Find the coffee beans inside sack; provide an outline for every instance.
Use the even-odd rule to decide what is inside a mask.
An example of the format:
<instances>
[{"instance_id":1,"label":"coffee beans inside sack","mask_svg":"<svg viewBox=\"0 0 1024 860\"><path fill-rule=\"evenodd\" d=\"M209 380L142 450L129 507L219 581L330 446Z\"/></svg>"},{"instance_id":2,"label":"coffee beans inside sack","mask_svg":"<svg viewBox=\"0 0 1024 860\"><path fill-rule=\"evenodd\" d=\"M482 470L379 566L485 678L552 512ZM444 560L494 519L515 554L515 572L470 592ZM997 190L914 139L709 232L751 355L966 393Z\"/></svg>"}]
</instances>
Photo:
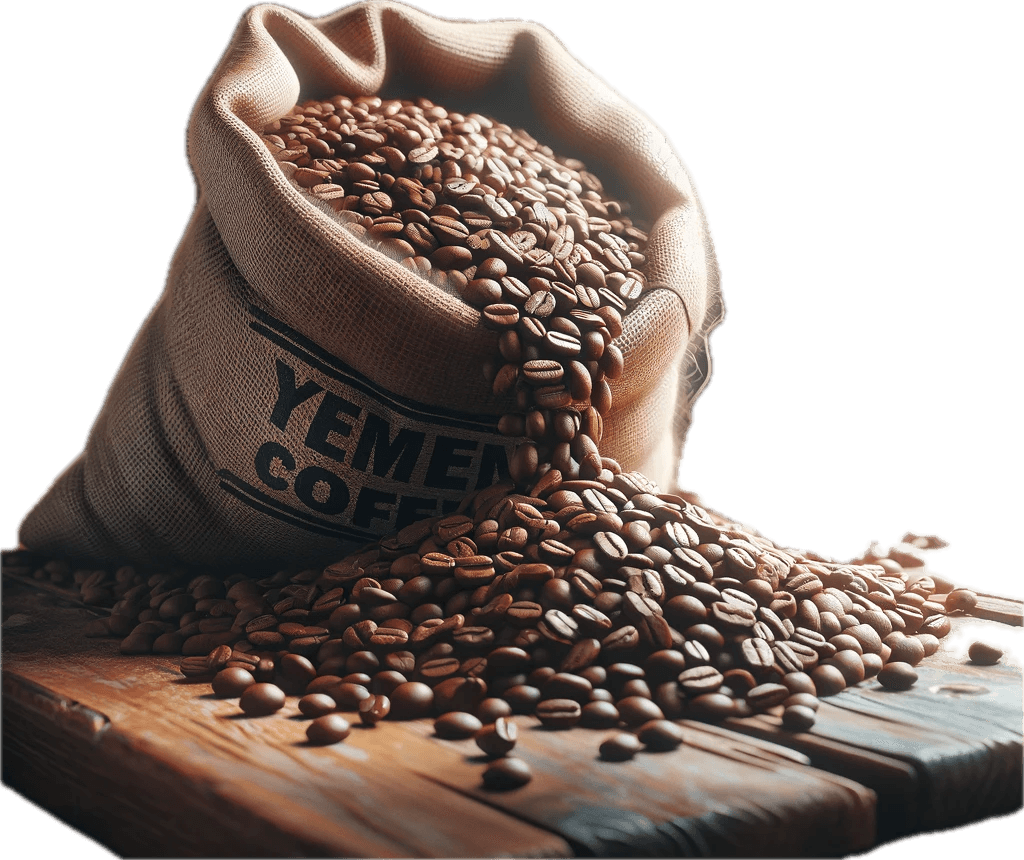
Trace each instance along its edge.
<instances>
[{"instance_id":1,"label":"coffee beans inside sack","mask_svg":"<svg viewBox=\"0 0 1024 860\"><path fill-rule=\"evenodd\" d=\"M454 512L466 494L533 471L542 460L595 472L592 441L602 454L672 487L693 403L708 375L707 334L721 316L717 268L701 210L684 168L658 128L579 64L542 27L522 22L453 23L390 3L358 4L313 22L280 7L261 6L249 11L189 120L188 151L199 191L195 213L174 258L166 289L126 357L83 452L24 521L20 538L29 549L100 563L237 565L250 569L331 559L423 518ZM366 32L376 33L382 50L367 58Z\"/></svg>"}]
</instances>

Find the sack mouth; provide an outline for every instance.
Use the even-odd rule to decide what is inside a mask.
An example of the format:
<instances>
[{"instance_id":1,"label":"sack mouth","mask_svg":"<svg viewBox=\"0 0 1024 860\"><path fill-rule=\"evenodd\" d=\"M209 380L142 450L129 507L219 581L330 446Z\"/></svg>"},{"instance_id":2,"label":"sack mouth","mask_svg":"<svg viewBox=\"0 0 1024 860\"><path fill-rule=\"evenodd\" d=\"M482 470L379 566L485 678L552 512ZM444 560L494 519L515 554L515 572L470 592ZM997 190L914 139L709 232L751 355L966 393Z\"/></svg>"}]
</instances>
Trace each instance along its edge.
<instances>
[{"instance_id":1,"label":"sack mouth","mask_svg":"<svg viewBox=\"0 0 1024 860\"><path fill-rule=\"evenodd\" d=\"M494 359L498 337L481 324L479 312L450 290L435 286L339 227L331 207L318 205L288 180L258 134L305 98L337 95L422 96L450 108L486 113L533 136L566 157L578 157L651 226L645 273L654 288L639 303L664 312L673 335L645 351L643 331L623 340L627 384L612 385L617 412L641 395L640 381L659 377L682 358L692 336L702 328L710 289L717 293L717 271L702 212L683 165L658 127L567 53L556 37L539 25L517 21L477 22L447 21L394 2L358 3L322 18L308 19L280 6L256 5L241 20L235 39L198 102L189 128L189 151L200 190L234 264L253 291L255 301L292 326L310 332L326 349L353 365L380 345L380 331L371 337L331 318L357 312L392 334L384 342L404 342L400 357L381 356L372 370L376 382L408 397L436 388L430 399L454 409L471 402L480 413L497 416L509 410L510 399L494 395L483 376L464 372ZM324 285L315 299L284 288L306 280ZM656 317L633 310L634 326ZM391 289L366 291L360 285L384 282ZM434 374L416 373L416 364L431 365ZM305 259L294 259L289 249L300 249ZM433 339L421 335L432 330L445 333ZM310 320L311 305L322 315Z\"/></svg>"}]
</instances>

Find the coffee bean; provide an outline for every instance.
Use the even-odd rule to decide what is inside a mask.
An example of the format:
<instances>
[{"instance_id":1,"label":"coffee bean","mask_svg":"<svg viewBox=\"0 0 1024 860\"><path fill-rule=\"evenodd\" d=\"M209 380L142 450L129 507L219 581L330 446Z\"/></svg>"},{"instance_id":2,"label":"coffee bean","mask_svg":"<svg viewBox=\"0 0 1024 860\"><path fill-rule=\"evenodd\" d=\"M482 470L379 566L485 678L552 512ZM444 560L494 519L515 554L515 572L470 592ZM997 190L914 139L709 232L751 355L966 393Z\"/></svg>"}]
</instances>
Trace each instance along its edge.
<instances>
[{"instance_id":1,"label":"coffee bean","mask_svg":"<svg viewBox=\"0 0 1024 860\"><path fill-rule=\"evenodd\" d=\"M247 716L254 717L264 716L274 713L284 707L286 700L284 691L271 683L253 683L245 688L241 695L239 704L242 710Z\"/></svg>"},{"instance_id":2,"label":"coffee bean","mask_svg":"<svg viewBox=\"0 0 1024 860\"><path fill-rule=\"evenodd\" d=\"M434 701L433 690L428 686L420 682L406 682L395 688L390 695L391 705L391 715L393 719L404 720L417 719L429 715L433 707Z\"/></svg>"},{"instance_id":3,"label":"coffee bean","mask_svg":"<svg viewBox=\"0 0 1024 860\"><path fill-rule=\"evenodd\" d=\"M631 696L619 700L616 704L620 718L627 726L633 728L651 720L664 719L664 714L658 706L649 698L635 696Z\"/></svg>"},{"instance_id":4,"label":"coffee bean","mask_svg":"<svg viewBox=\"0 0 1024 860\"><path fill-rule=\"evenodd\" d=\"M745 669L735 668L731 668L722 673L723 677L723 686L731 690L738 696L744 696L758 684L753 674Z\"/></svg>"},{"instance_id":5,"label":"coffee bean","mask_svg":"<svg viewBox=\"0 0 1024 860\"><path fill-rule=\"evenodd\" d=\"M782 704L786 708L796 705L800 705L808 708L816 712L820 706L820 700L812 694L806 693L793 693L784 700Z\"/></svg>"},{"instance_id":6,"label":"coffee bean","mask_svg":"<svg viewBox=\"0 0 1024 860\"><path fill-rule=\"evenodd\" d=\"M636 733L639 741L646 745L649 750L656 751L671 751L684 742L684 731L676 724L668 720L662 719L654 719L641 725Z\"/></svg>"},{"instance_id":7,"label":"coffee bean","mask_svg":"<svg viewBox=\"0 0 1024 860\"><path fill-rule=\"evenodd\" d=\"M724 680L723 675L716 669L711 666L697 666L684 670L678 677L679 686L689 695L699 695L714 692L720 688Z\"/></svg>"},{"instance_id":8,"label":"coffee bean","mask_svg":"<svg viewBox=\"0 0 1024 860\"><path fill-rule=\"evenodd\" d=\"M556 729L565 729L573 727L580 722L582 713L581 704L571 699L546 699L538 703L535 709L535 714L545 727Z\"/></svg>"},{"instance_id":9,"label":"coffee bean","mask_svg":"<svg viewBox=\"0 0 1024 860\"><path fill-rule=\"evenodd\" d=\"M532 714L537 704L541 699L541 691L535 686L524 684L520 684L509 688L504 692L504 697L509 703L515 714Z\"/></svg>"},{"instance_id":10,"label":"coffee bean","mask_svg":"<svg viewBox=\"0 0 1024 860\"><path fill-rule=\"evenodd\" d=\"M797 732L803 732L809 730L814 724L816 720L816 715L815 711L805 705L797 704L793 704L785 708L782 715L782 726L790 731Z\"/></svg>"},{"instance_id":11,"label":"coffee bean","mask_svg":"<svg viewBox=\"0 0 1024 860\"><path fill-rule=\"evenodd\" d=\"M499 717L510 717L513 713L512 707L505 699L494 697L483 699L476 709L476 715L483 724L493 723Z\"/></svg>"},{"instance_id":12,"label":"coffee bean","mask_svg":"<svg viewBox=\"0 0 1024 860\"><path fill-rule=\"evenodd\" d=\"M617 732L604 740L600 745L599 750L601 758L608 761L620 762L632 759L637 752L641 751L643 744L636 735L626 732Z\"/></svg>"},{"instance_id":13,"label":"coffee bean","mask_svg":"<svg viewBox=\"0 0 1024 860\"><path fill-rule=\"evenodd\" d=\"M835 666L842 674L848 686L856 684L865 679L865 670L863 661L860 655L854 651L849 649L840 651L823 665Z\"/></svg>"},{"instance_id":14,"label":"coffee bean","mask_svg":"<svg viewBox=\"0 0 1024 860\"><path fill-rule=\"evenodd\" d=\"M925 651L923 643L915 637L909 637L902 634L893 634L885 641L891 650L889 662L904 662L914 666L918 665L925 656Z\"/></svg>"},{"instance_id":15,"label":"coffee bean","mask_svg":"<svg viewBox=\"0 0 1024 860\"><path fill-rule=\"evenodd\" d=\"M500 717L492 724L484 726L475 733L474 740L478 747L488 756L494 758L505 756L513 749L518 738L518 729L514 721L504 717Z\"/></svg>"},{"instance_id":16,"label":"coffee bean","mask_svg":"<svg viewBox=\"0 0 1024 860\"><path fill-rule=\"evenodd\" d=\"M213 679L212 684L213 691L218 697L229 698L240 697L248 687L256 683L255 679L249 671L239 668L226 668L220 670Z\"/></svg>"},{"instance_id":17,"label":"coffee bean","mask_svg":"<svg viewBox=\"0 0 1024 860\"><path fill-rule=\"evenodd\" d=\"M656 684L676 678L686 667L686 658L683 652L670 648L653 652L644 662L644 671L646 679L652 684Z\"/></svg>"},{"instance_id":18,"label":"coffee bean","mask_svg":"<svg viewBox=\"0 0 1024 860\"><path fill-rule=\"evenodd\" d=\"M527 763L518 757L506 756L489 764L483 773L484 788L501 791L522 787L532 779L532 773Z\"/></svg>"},{"instance_id":19,"label":"coffee bean","mask_svg":"<svg viewBox=\"0 0 1024 860\"><path fill-rule=\"evenodd\" d=\"M770 643L760 638L744 639L740 647L743 659L750 668L756 671L770 668L775 663L775 655L771 647Z\"/></svg>"},{"instance_id":20,"label":"coffee bean","mask_svg":"<svg viewBox=\"0 0 1024 860\"><path fill-rule=\"evenodd\" d=\"M361 701L358 706L358 710L361 722L367 726L374 726L389 715L391 708L391 704L388 696L381 694L377 694L369 697Z\"/></svg>"},{"instance_id":21,"label":"coffee bean","mask_svg":"<svg viewBox=\"0 0 1024 860\"><path fill-rule=\"evenodd\" d=\"M593 686L587 679L575 674L560 672L552 675L544 682L541 688L541 692L544 699L570 699L582 705L589 701Z\"/></svg>"},{"instance_id":22,"label":"coffee bean","mask_svg":"<svg viewBox=\"0 0 1024 860\"><path fill-rule=\"evenodd\" d=\"M970 661L978 665L988 666L997 664L1003 658L1003 651L993 646L983 642L977 641L972 643L968 650L968 654Z\"/></svg>"},{"instance_id":23,"label":"coffee bean","mask_svg":"<svg viewBox=\"0 0 1024 860\"><path fill-rule=\"evenodd\" d=\"M748 691L745 698L752 708L759 711L766 710L780 704L789 697L790 691L785 685L773 683L766 683L756 686Z\"/></svg>"},{"instance_id":24,"label":"coffee bean","mask_svg":"<svg viewBox=\"0 0 1024 860\"><path fill-rule=\"evenodd\" d=\"M364 685L348 682L340 682L324 690L329 695L336 701L339 710L346 711L357 711L360 703L371 696L370 691ZM313 684L306 687L307 694L312 690Z\"/></svg>"},{"instance_id":25,"label":"coffee bean","mask_svg":"<svg viewBox=\"0 0 1024 860\"><path fill-rule=\"evenodd\" d=\"M958 588L951 591L946 595L944 605L946 612L960 612L969 613L976 607L978 600L977 594L967 589Z\"/></svg>"},{"instance_id":26,"label":"coffee bean","mask_svg":"<svg viewBox=\"0 0 1024 860\"><path fill-rule=\"evenodd\" d=\"M437 736L446 739L455 740L468 738L473 736L482 729L483 725L480 719L471 714L464 712L450 711L437 719L434 724L434 729Z\"/></svg>"},{"instance_id":27,"label":"coffee bean","mask_svg":"<svg viewBox=\"0 0 1024 860\"><path fill-rule=\"evenodd\" d=\"M720 720L732 716L736 713L737 703L728 696L720 692L713 692L699 695L689 700L688 715L700 719Z\"/></svg>"},{"instance_id":28,"label":"coffee bean","mask_svg":"<svg viewBox=\"0 0 1024 860\"><path fill-rule=\"evenodd\" d=\"M792 694L805 693L812 695L816 695L816 688L814 683L810 676L806 672L798 672L788 673L783 677L782 682Z\"/></svg>"},{"instance_id":29,"label":"coffee bean","mask_svg":"<svg viewBox=\"0 0 1024 860\"><path fill-rule=\"evenodd\" d=\"M301 697L298 702L298 708L303 715L308 717L315 718L327 714L332 713L337 710L337 706L334 700L326 694L322 693L313 693Z\"/></svg>"},{"instance_id":30,"label":"coffee bean","mask_svg":"<svg viewBox=\"0 0 1024 860\"><path fill-rule=\"evenodd\" d=\"M878 673L877 678L882 687L891 690L906 690L911 688L918 679L918 675L909 664L901 662L890 662Z\"/></svg>"},{"instance_id":31,"label":"coffee bean","mask_svg":"<svg viewBox=\"0 0 1024 860\"><path fill-rule=\"evenodd\" d=\"M333 712L316 718L309 725L306 732L309 743L316 745L328 745L345 740L349 735L351 731L350 723L340 715Z\"/></svg>"},{"instance_id":32,"label":"coffee bean","mask_svg":"<svg viewBox=\"0 0 1024 860\"><path fill-rule=\"evenodd\" d=\"M583 727L601 729L613 728L619 724L619 715L618 710L611 702L603 701L592 701L582 706L581 711L580 723Z\"/></svg>"},{"instance_id":33,"label":"coffee bean","mask_svg":"<svg viewBox=\"0 0 1024 860\"><path fill-rule=\"evenodd\" d=\"M847 681L840 669L833 665L819 665L809 673L815 685L818 696L823 697L834 695L846 688Z\"/></svg>"}]
</instances>

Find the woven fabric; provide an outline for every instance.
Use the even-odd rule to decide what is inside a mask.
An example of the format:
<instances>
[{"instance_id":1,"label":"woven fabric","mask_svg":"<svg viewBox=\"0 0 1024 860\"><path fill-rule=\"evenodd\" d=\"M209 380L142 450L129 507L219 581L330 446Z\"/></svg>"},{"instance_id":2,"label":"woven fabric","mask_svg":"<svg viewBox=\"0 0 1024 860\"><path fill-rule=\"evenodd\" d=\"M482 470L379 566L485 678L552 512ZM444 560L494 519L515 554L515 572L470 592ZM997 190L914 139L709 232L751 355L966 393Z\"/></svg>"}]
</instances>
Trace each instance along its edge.
<instances>
[{"instance_id":1,"label":"woven fabric","mask_svg":"<svg viewBox=\"0 0 1024 860\"><path fill-rule=\"evenodd\" d=\"M195 212L174 258L165 291L135 340L82 453L23 522L20 539L29 549L100 561L273 564L337 555L421 517L453 509L465 493L501 476L514 442L496 432L497 418L513 404L492 394L480 368L497 354L497 335L482 326L478 311L360 242L290 183L257 134L303 99L341 94L430 99L450 109L488 114L527 131L562 155L578 157L653 226L647 251L650 288L627 318L621 339L626 371L615 384L602 453L672 486L694 399L708 376L707 334L721 316L717 266L702 211L683 166L657 127L569 55L548 30L525 22L452 23L391 2L369 2L314 20L268 4L247 11L195 108L188 127L188 153L199 191Z\"/></svg>"}]
</instances>

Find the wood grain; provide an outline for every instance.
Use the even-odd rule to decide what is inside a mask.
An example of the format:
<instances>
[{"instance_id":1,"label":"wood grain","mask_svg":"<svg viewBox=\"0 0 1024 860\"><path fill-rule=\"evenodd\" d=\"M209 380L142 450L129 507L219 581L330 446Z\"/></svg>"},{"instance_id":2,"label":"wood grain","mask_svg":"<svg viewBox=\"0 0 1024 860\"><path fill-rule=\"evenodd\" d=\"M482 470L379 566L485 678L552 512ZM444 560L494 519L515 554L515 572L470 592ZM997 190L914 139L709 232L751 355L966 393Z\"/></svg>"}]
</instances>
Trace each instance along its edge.
<instances>
[{"instance_id":1,"label":"wood grain","mask_svg":"<svg viewBox=\"0 0 1024 860\"><path fill-rule=\"evenodd\" d=\"M533 767L534 780L515 792L495 793L481 789L482 762L473 743L436 740L429 721L384 724L373 730L356 729L345 743L326 748L308 747L294 697L280 714L260 719L242 719L235 701L212 698L208 686L181 681L173 657L122 658L111 640L83 640L78 632L89 613L55 596L12 585L4 592L4 780L124 855L286 856L562 856L574 853L623 856L843 854L868 848L874 842L875 794L853 781L808 767L806 757L763 741L695 723L687 723L688 745L670 754L641 754L633 762L614 764L597 759L602 732L549 732L525 717L517 752Z\"/></svg>"},{"instance_id":2,"label":"wood grain","mask_svg":"<svg viewBox=\"0 0 1024 860\"><path fill-rule=\"evenodd\" d=\"M73 601L73 593L48 582L6 577L4 596L4 780L121 853L155 855L522 856L593 855L638 856L843 854L910 833L960 824L1021 807L1022 773L1021 668L1012 662L984 668L968 663L962 633L1014 624L1021 614L1020 602L984 596L979 613L1000 623L958 618L937 653L918 668L920 679L912 691L891 694L872 680L824 701L811 733L783 732L777 714L767 714L716 726L684 720L688 744L672 754L642 754L629 763L599 761L597 750L603 731L551 732L525 717L517 751L536 773L533 782L516 792L494 793L481 789L482 760L473 744L435 739L430 722L388 723L374 730L357 729L343 745L310 748L293 698L283 713L259 720L241 719L236 702L213 698L207 685L186 682L177 671L177 657L124 658L111 640L85 640L79 631L94 613Z\"/></svg>"}]
</instances>

